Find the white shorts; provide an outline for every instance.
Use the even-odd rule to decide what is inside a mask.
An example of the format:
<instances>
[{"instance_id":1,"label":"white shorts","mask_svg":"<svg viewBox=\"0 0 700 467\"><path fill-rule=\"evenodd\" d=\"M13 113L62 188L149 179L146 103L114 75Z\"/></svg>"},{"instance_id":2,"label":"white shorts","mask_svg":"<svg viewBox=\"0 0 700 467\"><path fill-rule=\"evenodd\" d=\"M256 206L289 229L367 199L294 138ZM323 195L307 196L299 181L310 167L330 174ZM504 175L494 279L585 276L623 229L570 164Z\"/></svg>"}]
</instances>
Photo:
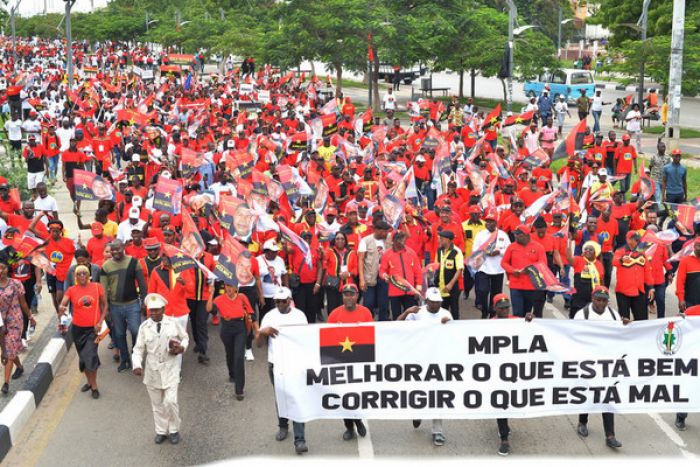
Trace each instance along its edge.
<instances>
[{"instance_id":1,"label":"white shorts","mask_svg":"<svg viewBox=\"0 0 700 467\"><path fill-rule=\"evenodd\" d=\"M42 172L32 173L27 172L27 181L28 189L32 189L36 188L37 184L44 181L45 174L42 170Z\"/></svg>"}]
</instances>

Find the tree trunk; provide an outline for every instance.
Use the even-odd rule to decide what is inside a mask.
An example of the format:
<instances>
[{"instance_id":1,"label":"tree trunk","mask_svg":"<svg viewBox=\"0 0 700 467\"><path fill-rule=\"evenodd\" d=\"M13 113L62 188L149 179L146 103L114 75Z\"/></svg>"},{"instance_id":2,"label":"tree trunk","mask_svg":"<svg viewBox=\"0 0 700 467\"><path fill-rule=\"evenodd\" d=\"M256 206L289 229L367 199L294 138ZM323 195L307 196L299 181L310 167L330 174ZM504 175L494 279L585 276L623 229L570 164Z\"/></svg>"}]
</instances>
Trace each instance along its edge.
<instances>
[{"instance_id":1,"label":"tree trunk","mask_svg":"<svg viewBox=\"0 0 700 467\"><path fill-rule=\"evenodd\" d=\"M464 69L460 69L459 74L459 94L458 96L461 100L464 96L464 92L463 88L464 82Z\"/></svg>"},{"instance_id":2,"label":"tree trunk","mask_svg":"<svg viewBox=\"0 0 700 467\"><path fill-rule=\"evenodd\" d=\"M475 97L475 81L476 73L475 69L472 68L470 71L470 76L471 80L470 84L471 90L470 88L471 94L471 98L474 99Z\"/></svg>"},{"instance_id":3,"label":"tree trunk","mask_svg":"<svg viewBox=\"0 0 700 467\"><path fill-rule=\"evenodd\" d=\"M312 76L316 75L315 65L313 60L309 60L309 62L311 66L311 74Z\"/></svg>"},{"instance_id":4,"label":"tree trunk","mask_svg":"<svg viewBox=\"0 0 700 467\"><path fill-rule=\"evenodd\" d=\"M503 98L504 102L507 102L507 93L506 84L505 80L501 78L500 80L502 84L503 90Z\"/></svg>"},{"instance_id":5,"label":"tree trunk","mask_svg":"<svg viewBox=\"0 0 700 467\"><path fill-rule=\"evenodd\" d=\"M340 63L333 63L336 73L336 97L338 97L342 91L342 71L343 73L342 64Z\"/></svg>"},{"instance_id":6,"label":"tree trunk","mask_svg":"<svg viewBox=\"0 0 700 467\"><path fill-rule=\"evenodd\" d=\"M374 59L372 63L372 77L373 81L372 98L372 107L373 115L376 115L380 108L379 103L379 79L378 75L379 69L379 58L375 47L373 46L373 51Z\"/></svg>"}]
</instances>

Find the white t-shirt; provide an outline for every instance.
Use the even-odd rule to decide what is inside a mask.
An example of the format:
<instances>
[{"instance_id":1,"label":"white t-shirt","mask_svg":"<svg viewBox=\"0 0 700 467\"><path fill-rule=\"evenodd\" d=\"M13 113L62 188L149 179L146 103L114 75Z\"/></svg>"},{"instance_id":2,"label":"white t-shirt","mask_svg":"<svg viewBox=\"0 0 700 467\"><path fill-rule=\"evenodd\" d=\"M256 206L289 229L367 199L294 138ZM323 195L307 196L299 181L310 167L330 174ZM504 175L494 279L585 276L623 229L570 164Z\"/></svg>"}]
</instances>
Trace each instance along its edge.
<instances>
[{"instance_id":1,"label":"white t-shirt","mask_svg":"<svg viewBox=\"0 0 700 467\"><path fill-rule=\"evenodd\" d=\"M363 253L367 252L367 240L370 236L364 236L360 241L358 247L358 252L363 252ZM382 254L385 249L385 239L375 239L377 249L380 255Z\"/></svg>"},{"instance_id":2,"label":"white t-shirt","mask_svg":"<svg viewBox=\"0 0 700 467\"><path fill-rule=\"evenodd\" d=\"M407 314L406 321L422 321L431 320L439 322L446 317L452 320L452 314L447 310L441 307L436 313L432 313L427 310L427 305L423 305L416 313Z\"/></svg>"},{"instance_id":3,"label":"white t-shirt","mask_svg":"<svg viewBox=\"0 0 700 467\"><path fill-rule=\"evenodd\" d=\"M266 327L272 327L278 330L283 326L296 325L304 325L308 324L306 316L304 312L292 306L288 313L282 313L275 307L268 312L263 318L260 327L262 329ZM276 344L276 338L269 337L268 340L268 362L274 364L275 364L274 356Z\"/></svg>"},{"instance_id":4,"label":"white t-shirt","mask_svg":"<svg viewBox=\"0 0 700 467\"><path fill-rule=\"evenodd\" d=\"M60 140L61 144L60 151L63 152L69 149L70 143L70 139L74 137L74 130L70 127L66 129L66 128L61 127L55 130Z\"/></svg>"},{"instance_id":5,"label":"white t-shirt","mask_svg":"<svg viewBox=\"0 0 700 467\"><path fill-rule=\"evenodd\" d=\"M37 197L34 202L35 210L39 211L54 212L58 212L58 208L56 200L52 196L48 195L45 198ZM43 216L41 220L46 224L49 222L47 216Z\"/></svg>"},{"instance_id":6,"label":"white t-shirt","mask_svg":"<svg viewBox=\"0 0 700 467\"><path fill-rule=\"evenodd\" d=\"M632 110L627 113L626 120L627 122L626 127L627 131L632 132L637 132L641 131L641 112Z\"/></svg>"},{"instance_id":7,"label":"white t-shirt","mask_svg":"<svg viewBox=\"0 0 700 467\"><path fill-rule=\"evenodd\" d=\"M22 125L22 129L23 128L25 132L36 135L38 136L41 132L41 124L39 120L35 120L29 119L30 120L26 120Z\"/></svg>"},{"instance_id":8,"label":"white t-shirt","mask_svg":"<svg viewBox=\"0 0 700 467\"><path fill-rule=\"evenodd\" d=\"M527 132L525 135L525 145L531 155L533 153L539 148L539 132Z\"/></svg>"},{"instance_id":9,"label":"white t-shirt","mask_svg":"<svg viewBox=\"0 0 700 467\"><path fill-rule=\"evenodd\" d=\"M14 141L20 141L22 138L22 121L18 119L19 120L10 120L6 121L4 126L8 133L9 140Z\"/></svg>"},{"instance_id":10,"label":"white t-shirt","mask_svg":"<svg viewBox=\"0 0 700 467\"><path fill-rule=\"evenodd\" d=\"M566 102L557 101L554 107L556 113L559 114L566 114L568 110L568 106Z\"/></svg>"},{"instance_id":11,"label":"white t-shirt","mask_svg":"<svg viewBox=\"0 0 700 467\"><path fill-rule=\"evenodd\" d=\"M601 314L596 313L592 308L592 304L589 304L577 312L573 319L576 320L585 320L585 310L590 307L590 310L588 318L589 321L616 321L621 322L622 320L618 312L615 310L609 307Z\"/></svg>"},{"instance_id":12,"label":"white t-shirt","mask_svg":"<svg viewBox=\"0 0 700 467\"><path fill-rule=\"evenodd\" d=\"M118 239L126 243L132 239L132 230L137 228L142 230L146 222L140 219L138 221L136 224L132 224L129 218L118 225L117 239Z\"/></svg>"},{"instance_id":13,"label":"white t-shirt","mask_svg":"<svg viewBox=\"0 0 700 467\"><path fill-rule=\"evenodd\" d=\"M395 110L396 106L396 96L393 94L388 94L388 93L384 95L383 100L383 105L385 110Z\"/></svg>"},{"instance_id":14,"label":"white t-shirt","mask_svg":"<svg viewBox=\"0 0 700 467\"><path fill-rule=\"evenodd\" d=\"M595 96L592 98L591 111L602 111L603 109L603 100L602 96Z\"/></svg>"},{"instance_id":15,"label":"white t-shirt","mask_svg":"<svg viewBox=\"0 0 700 467\"><path fill-rule=\"evenodd\" d=\"M283 274L286 274L286 266L284 260L278 256L274 260L270 261L265 258L263 255L257 257L260 279L262 284L263 294L264 298L272 298L282 283L281 279Z\"/></svg>"},{"instance_id":16,"label":"white t-shirt","mask_svg":"<svg viewBox=\"0 0 700 467\"><path fill-rule=\"evenodd\" d=\"M501 261L505 251L510 244L511 243L509 237L501 230L497 230L496 249L500 254L497 256L485 256L484 262L478 271L491 275L501 274L505 272L501 265ZM487 230L489 229L484 229L477 233L474 239L472 251L476 251L480 247L487 242L492 233Z\"/></svg>"}]
</instances>

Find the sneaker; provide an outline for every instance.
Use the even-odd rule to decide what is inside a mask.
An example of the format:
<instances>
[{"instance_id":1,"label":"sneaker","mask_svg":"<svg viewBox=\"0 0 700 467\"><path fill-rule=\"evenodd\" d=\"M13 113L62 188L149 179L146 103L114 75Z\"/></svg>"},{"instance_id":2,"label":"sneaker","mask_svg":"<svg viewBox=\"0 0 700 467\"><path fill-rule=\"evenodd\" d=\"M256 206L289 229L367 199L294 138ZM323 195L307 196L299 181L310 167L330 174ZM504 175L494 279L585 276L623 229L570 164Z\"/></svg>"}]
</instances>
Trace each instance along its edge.
<instances>
[{"instance_id":1,"label":"sneaker","mask_svg":"<svg viewBox=\"0 0 700 467\"><path fill-rule=\"evenodd\" d=\"M687 429L685 422L685 420L679 417L677 417L674 424L679 431L686 431Z\"/></svg>"},{"instance_id":2,"label":"sneaker","mask_svg":"<svg viewBox=\"0 0 700 467\"><path fill-rule=\"evenodd\" d=\"M246 361L254 361L254 356L252 350L253 349L246 349L245 353L245 357Z\"/></svg>"},{"instance_id":3,"label":"sneaker","mask_svg":"<svg viewBox=\"0 0 700 467\"><path fill-rule=\"evenodd\" d=\"M343 438L344 441L348 441L352 440L355 436L355 434L354 429L347 429L343 434L342 438Z\"/></svg>"},{"instance_id":4,"label":"sneaker","mask_svg":"<svg viewBox=\"0 0 700 467\"><path fill-rule=\"evenodd\" d=\"M108 344L108 349L111 350L115 348L115 345L113 341L110 341L109 346ZM156 435L159 436L164 436L162 435Z\"/></svg>"},{"instance_id":5,"label":"sneaker","mask_svg":"<svg viewBox=\"0 0 700 467\"><path fill-rule=\"evenodd\" d=\"M443 434L441 433L436 433L434 434L433 435L433 444L436 446L443 446L445 443L445 438Z\"/></svg>"},{"instance_id":6,"label":"sneaker","mask_svg":"<svg viewBox=\"0 0 700 467\"><path fill-rule=\"evenodd\" d=\"M18 367L13 374L11 378L14 380L18 379L22 376L24 372L24 368L22 367Z\"/></svg>"},{"instance_id":7,"label":"sneaker","mask_svg":"<svg viewBox=\"0 0 700 467\"><path fill-rule=\"evenodd\" d=\"M614 436L610 438L606 438L606 445L611 448L618 448L622 447L622 443L620 442L619 442Z\"/></svg>"},{"instance_id":8,"label":"sneaker","mask_svg":"<svg viewBox=\"0 0 700 467\"><path fill-rule=\"evenodd\" d=\"M92 398L95 399L99 399L100 395L99 390L97 389L93 389L91 390Z\"/></svg>"},{"instance_id":9,"label":"sneaker","mask_svg":"<svg viewBox=\"0 0 700 467\"><path fill-rule=\"evenodd\" d=\"M308 452L308 448L306 444L305 440L301 439L294 441L295 451L297 454L301 454L307 452Z\"/></svg>"},{"instance_id":10,"label":"sneaker","mask_svg":"<svg viewBox=\"0 0 700 467\"><path fill-rule=\"evenodd\" d=\"M216 315L212 317L211 322L212 325L216 326L220 325L220 317L217 315Z\"/></svg>"},{"instance_id":11,"label":"sneaker","mask_svg":"<svg viewBox=\"0 0 700 467\"><path fill-rule=\"evenodd\" d=\"M507 441L501 441L501 443L497 452L499 455L504 456L508 456L510 453L510 449L509 442Z\"/></svg>"},{"instance_id":12,"label":"sneaker","mask_svg":"<svg viewBox=\"0 0 700 467\"><path fill-rule=\"evenodd\" d=\"M420 427L422 420L412 420L413 427L417 429L418 428Z\"/></svg>"},{"instance_id":13,"label":"sneaker","mask_svg":"<svg viewBox=\"0 0 700 467\"><path fill-rule=\"evenodd\" d=\"M198 357L198 361L200 364L207 365L209 364L210 358L205 354L200 354Z\"/></svg>"},{"instance_id":14,"label":"sneaker","mask_svg":"<svg viewBox=\"0 0 700 467\"><path fill-rule=\"evenodd\" d=\"M127 371L131 369L131 363L128 361L123 361L119 366L117 370L120 373Z\"/></svg>"},{"instance_id":15,"label":"sneaker","mask_svg":"<svg viewBox=\"0 0 700 467\"><path fill-rule=\"evenodd\" d=\"M0 392L5 395L8 394L9 390L9 385L8 383L4 383L2 386L2 389L1 387Z\"/></svg>"},{"instance_id":16,"label":"sneaker","mask_svg":"<svg viewBox=\"0 0 700 467\"><path fill-rule=\"evenodd\" d=\"M165 435L161 434L157 434L154 439L155 444L162 444L168 437Z\"/></svg>"},{"instance_id":17,"label":"sneaker","mask_svg":"<svg viewBox=\"0 0 700 467\"><path fill-rule=\"evenodd\" d=\"M366 427L362 421L361 420L357 420L355 424L356 424L357 433L362 437L364 437L367 435L367 431Z\"/></svg>"},{"instance_id":18,"label":"sneaker","mask_svg":"<svg viewBox=\"0 0 700 467\"><path fill-rule=\"evenodd\" d=\"M552 302L553 304L553 297L547 297L546 300L546 302L551 304Z\"/></svg>"},{"instance_id":19,"label":"sneaker","mask_svg":"<svg viewBox=\"0 0 700 467\"><path fill-rule=\"evenodd\" d=\"M588 437L589 433L587 427L587 425L582 423L579 423L577 427L577 433L582 437Z\"/></svg>"},{"instance_id":20,"label":"sneaker","mask_svg":"<svg viewBox=\"0 0 700 467\"><path fill-rule=\"evenodd\" d=\"M171 433L169 436L170 443L174 445L179 443L180 441L180 436L178 432L174 433Z\"/></svg>"}]
</instances>

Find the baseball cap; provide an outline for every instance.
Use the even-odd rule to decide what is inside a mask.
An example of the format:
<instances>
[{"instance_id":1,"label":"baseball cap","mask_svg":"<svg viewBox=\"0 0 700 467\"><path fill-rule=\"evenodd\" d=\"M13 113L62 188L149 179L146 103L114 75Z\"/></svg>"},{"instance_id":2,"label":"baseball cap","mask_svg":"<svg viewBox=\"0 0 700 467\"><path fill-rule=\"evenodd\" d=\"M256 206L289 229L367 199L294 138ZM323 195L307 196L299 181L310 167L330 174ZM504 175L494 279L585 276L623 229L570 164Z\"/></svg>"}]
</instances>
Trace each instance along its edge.
<instances>
[{"instance_id":1,"label":"baseball cap","mask_svg":"<svg viewBox=\"0 0 700 467\"><path fill-rule=\"evenodd\" d=\"M503 293L501 293L494 296L493 301L493 306L496 308L506 308L511 306L511 303L507 295Z\"/></svg>"},{"instance_id":2,"label":"baseball cap","mask_svg":"<svg viewBox=\"0 0 700 467\"><path fill-rule=\"evenodd\" d=\"M443 230L439 232L439 236L450 240L454 240L454 234L452 231L448 230Z\"/></svg>"},{"instance_id":3,"label":"baseball cap","mask_svg":"<svg viewBox=\"0 0 700 467\"><path fill-rule=\"evenodd\" d=\"M276 290L276 291L273 296L273 300L284 300L291 299L292 295L290 289L286 287L281 287Z\"/></svg>"},{"instance_id":4,"label":"baseball cap","mask_svg":"<svg viewBox=\"0 0 700 467\"><path fill-rule=\"evenodd\" d=\"M468 208L468 213L471 214L479 214L483 211L482 210L478 205L473 205Z\"/></svg>"},{"instance_id":5,"label":"baseball cap","mask_svg":"<svg viewBox=\"0 0 700 467\"><path fill-rule=\"evenodd\" d=\"M622 140L630 140L630 136L628 134L624 134L622 137Z\"/></svg>"},{"instance_id":6,"label":"baseball cap","mask_svg":"<svg viewBox=\"0 0 700 467\"><path fill-rule=\"evenodd\" d=\"M157 249L161 247L161 245L157 238L153 237L147 237L144 241L144 245L145 249L149 250L150 249Z\"/></svg>"},{"instance_id":7,"label":"baseball cap","mask_svg":"<svg viewBox=\"0 0 700 467\"><path fill-rule=\"evenodd\" d=\"M426 160L424 156L422 155L418 155L415 160L418 162L425 162Z\"/></svg>"},{"instance_id":8,"label":"baseball cap","mask_svg":"<svg viewBox=\"0 0 700 467\"><path fill-rule=\"evenodd\" d=\"M129 218L132 219L138 219L140 216L140 211L138 207L133 207L129 209Z\"/></svg>"},{"instance_id":9,"label":"baseball cap","mask_svg":"<svg viewBox=\"0 0 700 467\"><path fill-rule=\"evenodd\" d=\"M602 168L598 170L597 174L600 176L607 176L608 174L608 173L606 168Z\"/></svg>"},{"instance_id":10,"label":"baseball cap","mask_svg":"<svg viewBox=\"0 0 700 467\"><path fill-rule=\"evenodd\" d=\"M609 289L602 285L598 285L600 286L595 287L592 293L593 298L594 297L601 298L609 298Z\"/></svg>"},{"instance_id":11,"label":"baseball cap","mask_svg":"<svg viewBox=\"0 0 700 467\"><path fill-rule=\"evenodd\" d=\"M483 220L486 221L490 220L491 221L496 221L497 219L496 213L495 210L491 209L487 210L483 217Z\"/></svg>"},{"instance_id":12,"label":"baseball cap","mask_svg":"<svg viewBox=\"0 0 700 467\"><path fill-rule=\"evenodd\" d=\"M425 296L426 300L434 302L442 302L443 299L441 294L438 288L436 287L431 287L426 290L426 294Z\"/></svg>"},{"instance_id":13,"label":"baseball cap","mask_svg":"<svg viewBox=\"0 0 700 467\"><path fill-rule=\"evenodd\" d=\"M132 200L132 205L135 207L139 207L139 208L143 205L143 201L142 197L137 195L138 196L134 196Z\"/></svg>"},{"instance_id":14,"label":"baseball cap","mask_svg":"<svg viewBox=\"0 0 700 467\"><path fill-rule=\"evenodd\" d=\"M157 293L150 293L145 297L144 303L147 309L151 309L164 308L169 302L161 295Z\"/></svg>"},{"instance_id":15,"label":"baseball cap","mask_svg":"<svg viewBox=\"0 0 700 467\"><path fill-rule=\"evenodd\" d=\"M93 222L91 225L91 232L93 235L97 235L103 233L104 229L104 227L102 223L98 222Z\"/></svg>"},{"instance_id":16,"label":"baseball cap","mask_svg":"<svg viewBox=\"0 0 700 467\"><path fill-rule=\"evenodd\" d=\"M263 245L263 250L275 251L276 252L281 250L274 239L268 239Z\"/></svg>"},{"instance_id":17,"label":"baseball cap","mask_svg":"<svg viewBox=\"0 0 700 467\"><path fill-rule=\"evenodd\" d=\"M679 148L672 150L672 155L681 155L682 153L681 149L677 149Z\"/></svg>"},{"instance_id":18,"label":"baseball cap","mask_svg":"<svg viewBox=\"0 0 700 467\"><path fill-rule=\"evenodd\" d=\"M358 293L358 288L355 284L349 283L351 284L346 284L342 289L342 293Z\"/></svg>"},{"instance_id":19,"label":"baseball cap","mask_svg":"<svg viewBox=\"0 0 700 467\"><path fill-rule=\"evenodd\" d=\"M133 154L132 157L132 162L140 162L141 159L139 154Z\"/></svg>"},{"instance_id":20,"label":"baseball cap","mask_svg":"<svg viewBox=\"0 0 700 467\"><path fill-rule=\"evenodd\" d=\"M529 235L531 231L531 228L524 224L520 224L513 232L516 233L520 233L525 235Z\"/></svg>"},{"instance_id":21,"label":"baseball cap","mask_svg":"<svg viewBox=\"0 0 700 467\"><path fill-rule=\"evenodd\" d=\"M332 207L328 207L326 210L325 214L328 215L338 216L338 212L336 208Z\"/></svg>"}]
</instances>

